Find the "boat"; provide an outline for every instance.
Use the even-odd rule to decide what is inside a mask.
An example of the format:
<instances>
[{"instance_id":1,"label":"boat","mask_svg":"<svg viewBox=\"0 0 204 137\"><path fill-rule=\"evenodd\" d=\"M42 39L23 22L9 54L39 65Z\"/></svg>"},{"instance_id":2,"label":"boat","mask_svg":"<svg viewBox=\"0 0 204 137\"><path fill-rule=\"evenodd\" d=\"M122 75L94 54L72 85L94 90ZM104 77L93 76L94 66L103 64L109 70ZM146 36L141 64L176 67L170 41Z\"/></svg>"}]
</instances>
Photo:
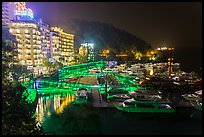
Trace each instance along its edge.
<instances>
[{"instance_id":1,"label":"boat","mask_svg":"<svg viewBox=\"0 0 204 137\"><path fill-rule=\"evenodd\" d=\"M184 94L182 95L185 99L190 101L192 105L193 106L198 110L202 110L202 90L198 90L200 91L196 91L195 93L191 94Z\"/></svg>"},{"instance_id":2,"label":"boat","mask_svg":"<svg viewBox=\"0 0 204 137\"><path fill-rule=\"evenodd\" d=\"M107 92L109 96L110 96L118 94L128 94L128 91L123 89L119 89L118 87L118 89L114 89L110 90Z\"/></svg>"},{"instance_id":3,"label":"boat","mask_svg":"<svg viewBox=\"0 0 204 137\"><path fill-rule=\"evenodd\" d=\"M183 94L182 96L186 99L190 101L197 101L202 102L202 90L198 90L200 91L196 91L195 93L191 94Z\"/></svg>"},{"instance_id":4,"label":"boat","mask_svg":"<svg viewBox=\"0 0 204 137\"><path fill-rule=\"evenodd\" d=\"M129 99L125 101L124 102L119 104L115 104L115 107L119 110L129 112L134 112L151 113L174 113L175 111L169 104L162 101L146 101L136 100L133 98L131 99Z\"/></svg>"},{"instance_id":5,"label":"boat","mask_svg":"<svg viewBox=\"0 0 204 137\"><path fill-rule=\"evenodd\" d=\"M88 89L84 88L80 88L76 93L74 99L74 104L83 104L88 102Z\"/></svg>"},{"instance_id":6,"label":"boat","mask_svg":"<svg viewBox=\"0 0 204 137\"><path fill-rule=\"evenodd\" d=\"M141 100L146 101L157 101L155 100L160 101L162 100L163 101L165 100L161 98L163 97L161 97L159 92L152 92L148 91L144 92L138 91L135 92L136 91L128 93L136 100L140 100L143 101Z\"/></svg>"},{"instance_id":7,"label":"boat","mask_svg":"<svg viewBox=\"0 0 204 137\"><path fill-rule=\"evenodd\" d=\"M129 94L115 94L117 95L113 95L113 99L119 101L124 101L128 99L131 99L133 97Z\"/></svg>"},{"instance_id":8,"label":"boat","mask_svg":"<svg viewBox=\"0 0 204 137\"><path fill-rule=\"evenodd\" d=\"M192 105L198 110L202 110L202 102L191 102Z\"/></svg>"},{"instance_id":9,"label":"boat","mask_svg":"<svg viewBox=\"0 0 204 137\"><path fill-rule=\"evenodd\" d=\"M156 94L160 95L161 93L161 91L160 90L156 90L151 88L151 85L148 84L144 85L144 84L141 86L136 90L133 92L141 93L152 94Z\"/></svg>"}]
</instances>

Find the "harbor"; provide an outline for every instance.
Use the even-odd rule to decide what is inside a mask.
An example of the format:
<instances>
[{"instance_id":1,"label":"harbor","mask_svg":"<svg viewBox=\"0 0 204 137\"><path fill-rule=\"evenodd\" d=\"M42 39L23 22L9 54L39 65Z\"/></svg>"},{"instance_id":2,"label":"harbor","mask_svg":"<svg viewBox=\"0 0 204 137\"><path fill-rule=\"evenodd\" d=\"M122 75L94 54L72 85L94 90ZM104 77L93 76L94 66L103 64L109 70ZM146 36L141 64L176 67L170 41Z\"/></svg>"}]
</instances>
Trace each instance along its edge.
<instances>
[{"instance_id":1,"label":"harbor","mask_svg":"<svg viewBox=\"0 0 204 137\"><path fill-rule=\"evenodd\" d=\"M2 135L186 135L202 135L202 47L201 32L202 24L201 3L152 3L131 3L121 2L85 3L65 2L61 3L43 2L2 2Z\"/></svg>"},{"instance_id":2,"label":"harbor","mask_svg":"<svg viewBox=\"0 0 204 137\"><path fill-rule=\"evenodd\" d=\"M144 68L143 70L137 69L143 65L141 64L136 64L129 67L124 67L124 65L111 66L107 66L102 62L98 62L90 64L88 70L82 68L88 65L79 65L74 68L76 70L68 71L69 68L62 69L57 75L59 75L60 82L55 79L51 78L43 79L45 78L38 79L34 82L35 86L32 87L37 89L38 93L43 95L46 94L69 94L73 96L73 102L76 104L86 104L90 105L95 108L109 108L118 109L118 111L125 110L129 107L123 103L129 99L132 103L136 101L136 102L141 101L133 106L136 112L139 110L142 112L160 112L165 106L167 111L168 109L189 108L195 108L191 101L187 100L182 96L185 94L192 94L196 89L200 89L201 85L196 85L192 89L192 82L196 83L196 79L197 81L201 80L195 76L186 73L182 71L180 73L179 70L175 72L170 73L164 72L159 74L157 70L156 76L144 73ZM160 105L159 101L157 106L150 106L161 99L165 101ZM186 84L190 83L184 90L181 85L185 82ZM184 82L182 78L191 79L191 81ZM83 89L87 92L80 96L80 91L81 93ZM136 107L137 106L144 106L145 108L141 109ZM150 108L146 109L147 106L144 104L148 103ZM147 68L148 69L151 64L146 64ZM157 107L161 107L162 109L158 109ZM157 65L161 66L161 63ZM177 79L180 77L180 81ZM177 78L175 81L175 76ZM52 86L57 85L54 87ZM122 107L115 107L120 106Z\"/></svg>"},{"instance_id":3,"label":"harbor","mask_svg":"<svg viewBox=\"0 0 204 137\"><path fill-rule=\"evenodd\" d=\"M75 115L79 117L88 114L94 114L96 119L91 119L88 121L98 121L100 126L95 127L98 134L141 134L145 135L152 134L156 135L160 134L155 123L156 121L160 121L163 128L164 132L170 135L174 133L182 134L187 133L186 128L192 127L194 134L198 134L201 132L196 130L200 128L202 119L202 112L198 106L201 104L194 105L195 101L192 100L200 100L200 95L202 92L196 92L203 86L198 84L193 85L192 82L196 83L200 79L190 74L184 74L184 72L176 73L173 72L170 74L166 72L162 73L157 73L157 76L139 72L129 71L131 67L121 67L122 65L115 66L110 70L110 66L102 65L104 63L98 62L91 66L90 64L89 69L82 69L88 65L74 66L76 70L68 71L69 68L62 69L58 74L60 81L51 77L52 78L39 78L33 87L39 92L36 110L36 118L40 125L49 125L49 123L56 120L52 118L56 115L70 117L67 115ZM182 128L168 130L173 123L181 123L183 120L187 122L182 124ZM149 130L149 132L142 132L147 125L155 126L154 130ZM187 121L193 122L198 126L194 127L190 126ZM136 65L133 67L137 67L136 71L140 71L138 69L142 64ZM48 127L44 129L52 133L55 129L51 131ZM179 76L182 80L174 79L175 76ZM191 81L183 81L183 76L186 79L191 79ZM191 94L200 93L196 96ZM187 96L190 100L183 98ZM136 125L139 122L141 126ZM138 127L136 131L134 127ZM188 97L195 97L192 99ZM132 122L132 126L127 126L131 124Z\"/></svg>"}]
</instances>

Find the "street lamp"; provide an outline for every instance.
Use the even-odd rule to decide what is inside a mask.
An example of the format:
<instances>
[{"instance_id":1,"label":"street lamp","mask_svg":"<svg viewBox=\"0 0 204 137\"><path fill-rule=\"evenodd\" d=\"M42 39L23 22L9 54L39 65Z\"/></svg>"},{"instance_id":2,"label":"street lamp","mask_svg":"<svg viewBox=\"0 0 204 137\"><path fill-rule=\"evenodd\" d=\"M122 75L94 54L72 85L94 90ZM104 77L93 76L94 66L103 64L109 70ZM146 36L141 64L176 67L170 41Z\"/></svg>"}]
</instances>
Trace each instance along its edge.
<instances>
[{"instance_id":1,"label":"street lamp","mask_svg":"<svg viewBox=\"0 0 204 137\"><path fill-rule=\"evenodd\" d=\"M107 73L106 71L105 82L105 99L107 102Z\"/></svg>"},{"instance_id":2,"label":"street lamp","mask_svg":"<svg viewBox=\"0 0 204 137\"><path fill-rule=\"evenodd\" d=\"M107 102L107 95L108 97L107 92L107 72L106 70L105 83L105 98ZM107 66L107 59L109 55L107 53L106 60L106 68ZM108 51L109 53L109 50Z\"/></svg>"}]
</instances>

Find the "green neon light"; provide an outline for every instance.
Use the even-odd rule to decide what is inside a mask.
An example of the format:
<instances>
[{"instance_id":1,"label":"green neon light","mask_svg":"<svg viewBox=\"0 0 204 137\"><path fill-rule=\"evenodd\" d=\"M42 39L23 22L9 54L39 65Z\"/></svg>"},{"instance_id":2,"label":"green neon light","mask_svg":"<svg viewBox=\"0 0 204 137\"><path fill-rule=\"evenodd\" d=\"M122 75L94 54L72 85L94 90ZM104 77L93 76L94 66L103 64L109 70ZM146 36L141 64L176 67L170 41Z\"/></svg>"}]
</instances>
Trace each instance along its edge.
<instances>
[{"instance_id":1,"label":"green neon light","mask_svg":"<svg viewBox=\"0 0 204 137\"><path fill-rule=\"evenodd\" d=\"M37 95L37 91L35 89L31 89L27 88L26 91L25 89L22 95L22 98L25 98L25 101L29 103L29 104L34 102L34 100L35 100Z\"/></svg>"}]
</instances>

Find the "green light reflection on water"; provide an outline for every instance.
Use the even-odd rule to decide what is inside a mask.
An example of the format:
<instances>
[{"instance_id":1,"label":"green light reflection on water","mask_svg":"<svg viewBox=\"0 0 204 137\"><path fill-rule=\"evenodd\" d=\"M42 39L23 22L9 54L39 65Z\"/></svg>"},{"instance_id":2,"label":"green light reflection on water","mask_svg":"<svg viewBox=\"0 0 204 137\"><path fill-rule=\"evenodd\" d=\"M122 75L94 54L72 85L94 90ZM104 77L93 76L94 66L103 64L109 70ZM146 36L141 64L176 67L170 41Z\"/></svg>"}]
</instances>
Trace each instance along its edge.
<instances>
[{"instance_id":1,"label":"green light reflection on water","mask_svg":"<svg viewBox=\"0 0 204 137\"><path fill-rule=\"evenodd\" d=\"M97 87L100 93L103 94L105 93L105 85L99 84L95 85L78 83L73 83L62 81L60 82L55 80L49 79L41 79L40 82L41 84L45 84L46 86L45 88L39 89L37 91L38 93L43 94L62 93L64 93L75 94L78 89L83 87L84 88L88 88ZM66 66L62 68L58 75L63 79L67 77L70 78L70 76L74 77L85 76L98 76L102 75L100 73L94 74L90 73L87 69L87 65L89 67L88 68L98 67L98 68L107 66L106 65L106 61L102 61L98 62L92 62L88 64L84 64L72 66ZM112 73L104 73L107 75L113 75L114 78L119 81L122 87L122 89L126 90L130 92L136 90L138 87L139 86L135 84L133 80L120 74ZM29 89L28 93L32 94L30 95L29 95L28 100L32 100L29 102L32 102L35 97L34 92L30 92L34 89ZM110 84L107 88L108 91L112 89L111 85ZM28 84L30 83L34 80L32 80L25 84ZM27 95L28 97L28 94L26 94Z\"/></svg>"}]
</instances>

